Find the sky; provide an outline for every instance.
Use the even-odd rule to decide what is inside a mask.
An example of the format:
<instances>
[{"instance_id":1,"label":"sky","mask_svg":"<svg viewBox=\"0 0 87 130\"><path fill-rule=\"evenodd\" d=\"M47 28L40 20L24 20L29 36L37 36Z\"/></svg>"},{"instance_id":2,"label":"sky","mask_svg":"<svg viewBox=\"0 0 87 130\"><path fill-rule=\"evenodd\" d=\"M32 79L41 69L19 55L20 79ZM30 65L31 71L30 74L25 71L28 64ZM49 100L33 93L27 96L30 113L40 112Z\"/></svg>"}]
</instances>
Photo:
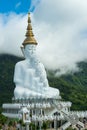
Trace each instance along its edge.
<instances>
[{"instance_id":1,"label":"sky","mask_svg":"<svg viewBox=\"0 0 87 130\"><path fill-rule=\"evenodd\" d=\"M47 69L58 70L56 74L60 76L61 74L72 73L70 72L80 71L80 70L77 65L78 62L85 61L87 62L87 0L48 0L0 0L0 54L5 53L12 54L18 56L23 56L21 52L20 46L25 38L26 29L27 23L27 13L31 11L31 17L34 35L38 43L37 50L37 54L41 61Z\"/></svg>"},{"instance_id":2,"label":"sky","mask_svg":"<svg viewBox=\"0 0 87 130\"><path fill-rule=\"evenodd\" d=\"M14 12L19 13L17 14L21 13L25 13L23 12L27 13L30 7L31 1L32 0L0 0L0 12L3 13L8 13L13 11Z\"/></svg>"}]
</instances>

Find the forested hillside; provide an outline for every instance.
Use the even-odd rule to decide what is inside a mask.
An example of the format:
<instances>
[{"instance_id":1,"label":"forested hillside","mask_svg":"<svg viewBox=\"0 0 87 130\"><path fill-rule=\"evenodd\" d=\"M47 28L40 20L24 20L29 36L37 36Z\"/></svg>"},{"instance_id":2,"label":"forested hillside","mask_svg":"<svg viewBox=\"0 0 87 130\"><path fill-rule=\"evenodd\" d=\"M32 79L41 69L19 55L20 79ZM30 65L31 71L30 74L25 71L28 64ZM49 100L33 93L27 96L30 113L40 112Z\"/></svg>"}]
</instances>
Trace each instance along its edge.
<instances>
[{"instance_id":1,"label":"forested hillside","mask_svg":"<svg viewBox=\"0 0 87 130\"><path fill-rule=\"evenodd\" d=\"M55 87L59 89L61 93L62 99L68 101L66 100L73 102L72 109L76 110L86 110L87 108L87 62L80 62L82 63L78 63L78 67L79 66L81 71L73 74L64 75L60 77L55 77L53 72L49 71L47 71L48 75L48 78L50 86ZM22 58L17 57L9 55L0 55L0 107L3 103L10 102L13 96L14 86L15 88L13 81L13 76L15 63L21 60Z\"/></svg>"}]
</instances>

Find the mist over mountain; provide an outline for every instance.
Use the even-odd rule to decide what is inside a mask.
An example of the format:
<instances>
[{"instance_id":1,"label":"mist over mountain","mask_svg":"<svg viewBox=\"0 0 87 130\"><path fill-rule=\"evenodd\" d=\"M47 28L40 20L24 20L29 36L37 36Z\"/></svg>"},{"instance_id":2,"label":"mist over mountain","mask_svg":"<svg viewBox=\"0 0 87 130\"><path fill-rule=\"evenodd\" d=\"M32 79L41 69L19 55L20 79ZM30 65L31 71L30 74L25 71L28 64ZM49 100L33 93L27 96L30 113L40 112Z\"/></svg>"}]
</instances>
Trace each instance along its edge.
<instances>
[{"instance_id":1,"label":"mist over mountain","mask_svg":"<svg viewBox=\"0 0 87 130\"><path fill-rule=\"evenodd\" d=\"M57 76L55 76L56 71L47 70L48 78L50 86L54 87L59 89L62 97L62 100L69 101L73 102L72 109L77 110L86 110L87 108L87 62L81 62L77 64L79 65L78 66L80 71L73 73L66 74L59 77ZM2 54L4 55L0 55L0 107L3 103L7 103L11 102L12 96L13 98L13 93L15 86L13 82L13 77L15 64L19 61L23 59L24 58L14 56L12 55Z\"/></svg>"}]
</instances>

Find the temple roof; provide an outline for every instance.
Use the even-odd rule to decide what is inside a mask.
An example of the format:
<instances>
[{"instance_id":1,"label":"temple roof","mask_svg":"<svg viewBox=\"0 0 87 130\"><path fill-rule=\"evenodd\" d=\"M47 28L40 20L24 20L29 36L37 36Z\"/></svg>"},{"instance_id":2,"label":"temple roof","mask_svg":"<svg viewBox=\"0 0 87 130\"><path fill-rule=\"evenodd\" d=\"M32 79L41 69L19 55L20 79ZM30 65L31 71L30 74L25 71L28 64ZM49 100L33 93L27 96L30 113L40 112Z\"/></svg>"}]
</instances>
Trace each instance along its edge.
<instances>
[{"instance_id":1,"label":"temple roof","mask_svg":"<svg viewBox=\"0 0 87 130\"><path fill-rule=\"evenodd\" d=\"M22 43L24 46L28 44L32 44L37 45L37 42L35 38L34 39L34 35L32 29L31 21L30 17L30 13L28 13L28 23L26 35L25 34L26 37L23 43Z\"/></svg>"}]
</instances>

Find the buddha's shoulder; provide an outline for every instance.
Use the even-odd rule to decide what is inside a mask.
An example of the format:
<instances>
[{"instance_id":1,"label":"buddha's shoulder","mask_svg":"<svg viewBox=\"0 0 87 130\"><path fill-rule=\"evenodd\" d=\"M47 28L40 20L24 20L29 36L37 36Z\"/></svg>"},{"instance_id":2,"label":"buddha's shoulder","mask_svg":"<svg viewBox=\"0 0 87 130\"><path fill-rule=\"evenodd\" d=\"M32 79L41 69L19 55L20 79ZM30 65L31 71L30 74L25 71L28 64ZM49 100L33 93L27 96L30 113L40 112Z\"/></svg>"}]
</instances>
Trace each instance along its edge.
<instances>
[{"instance_id":1,"label":"buddha's shoulder","mask_svg":"<svg viewBox=\"0 0 87 130\"><path fill-rule=\"evenodd\" d=\"M27 64L26 60L22 60L24 61L20 61L16 63L15 67L22 66L28 65Z\"/></svg>"}]
</instances>

